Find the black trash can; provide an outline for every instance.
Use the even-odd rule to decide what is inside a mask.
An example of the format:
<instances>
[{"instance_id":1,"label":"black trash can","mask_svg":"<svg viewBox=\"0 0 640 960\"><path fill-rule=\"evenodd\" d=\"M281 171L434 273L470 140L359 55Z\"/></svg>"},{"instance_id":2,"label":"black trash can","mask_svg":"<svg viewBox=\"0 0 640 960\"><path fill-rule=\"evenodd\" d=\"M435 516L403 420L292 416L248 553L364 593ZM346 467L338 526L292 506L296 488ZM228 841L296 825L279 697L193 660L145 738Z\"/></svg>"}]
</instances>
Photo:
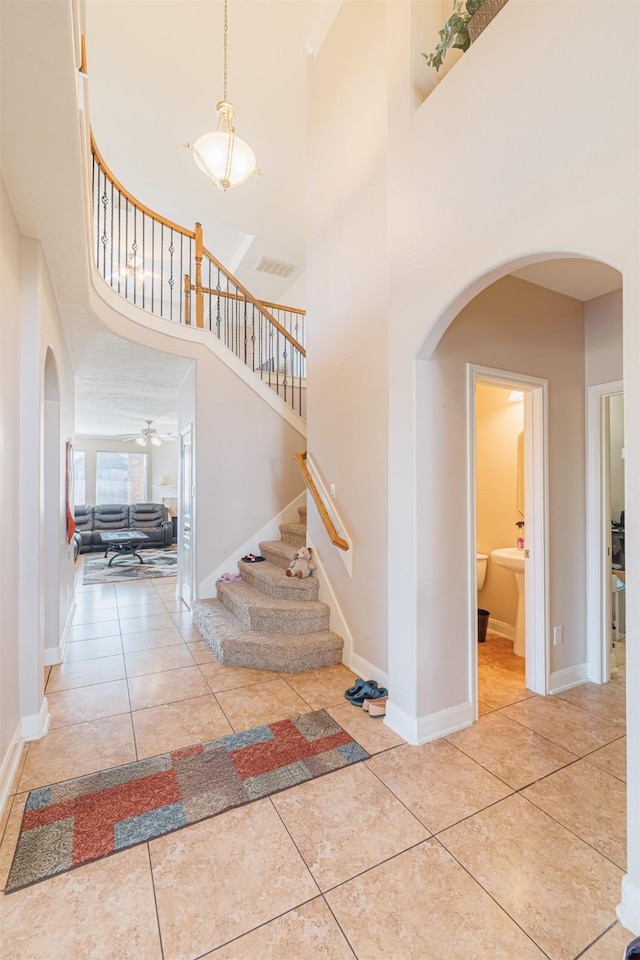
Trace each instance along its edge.
<instances>
[{"instance_id":1,"label":"black trash can","mask_svg":"<svg viewBox=\"0 0 640 960\"><path fill-rule=\"evenodd\" d=\"M490 611L478 608L478 642L485 642L489 619L490 615Z\"/></svg>"}]
</instances>

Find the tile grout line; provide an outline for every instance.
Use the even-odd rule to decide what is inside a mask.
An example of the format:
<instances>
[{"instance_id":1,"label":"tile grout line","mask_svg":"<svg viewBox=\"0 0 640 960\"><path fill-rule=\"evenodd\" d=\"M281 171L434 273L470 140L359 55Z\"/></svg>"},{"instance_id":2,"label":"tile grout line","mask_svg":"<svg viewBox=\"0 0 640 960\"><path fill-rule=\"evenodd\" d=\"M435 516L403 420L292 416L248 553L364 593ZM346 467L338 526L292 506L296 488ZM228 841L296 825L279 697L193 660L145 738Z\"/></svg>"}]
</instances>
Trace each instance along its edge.
<instances>
[{"instance_id":1,"label":"tile grout line","mask_svg":"<svg viewBox=\"0 0 640 960\"><path fill-rule=\"evenodd\" d=\"M154 904L158 934L161 958L164 960L164 949L160 919L157 899L157 895L150 848L150 843L148 840L145 845L147 849L147 853L149 864L152 891L154 900Z\"/></svg>"}]
</instances>

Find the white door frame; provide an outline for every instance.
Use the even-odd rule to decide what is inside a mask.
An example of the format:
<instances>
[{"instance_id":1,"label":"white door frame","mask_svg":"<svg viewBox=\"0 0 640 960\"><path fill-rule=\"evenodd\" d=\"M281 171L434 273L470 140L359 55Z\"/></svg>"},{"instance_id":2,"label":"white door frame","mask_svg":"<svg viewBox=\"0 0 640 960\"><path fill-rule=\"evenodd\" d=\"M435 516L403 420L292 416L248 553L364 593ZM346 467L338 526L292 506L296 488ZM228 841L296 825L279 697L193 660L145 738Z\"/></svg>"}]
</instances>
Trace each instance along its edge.
<instances>
[{"instance_id":1,"label":"white door frame","mask_svg":"<svg viewBox=\"0 0 640 960\"><path fill-rule=\"evenodd\" d=\"M587 632L587 676L589 681L601 684L610 680L609 643L609 633L611 613L610 548L611 519L608 508L609 494L608 468L609 452L607 448L608 428L607 415L609 398L624 392L622 379L587 387L587 438L586 556Z\"/></svg>"},{"instance_id":2,"label":"white door frame","mask_svg":"<svg viewBox=\"0 0 640 960\"><path fill-rule=\"evenodd\" d=\"M194 483L194 469L195 465L194 448L194 429L191 422L180 434L179 490L178 561L177 595L191 608L192 602L195 598L194 582L196 538ZM185 561L183 544L184 540L184 502L189 502L189 545L189 589L188 596L184 597L184 565ZM183 465L184 451L184 440L188 434L191 460L189 473L191 480L191 490L183 490L184 469Z\"/></svg>"},{"instance_id":3,"label":"white door frame","mask_svg":"<svg viewBox=\"0 0 640 960\"><path fill-rule=\"evenodd\" d=\"M481 383L520 390L524 392L524 445L526 545L525 584L526 605L525 614L525 667L527 688L546 696L550 688L549 623L549 534L548 511L549 495L548 472L548 380L469 363L467 367L467 433L468 545L469 675L473 714L477 720L478 701L477 682L477 634L476 451L476 386Z\"/></svg>"}]
</instances>

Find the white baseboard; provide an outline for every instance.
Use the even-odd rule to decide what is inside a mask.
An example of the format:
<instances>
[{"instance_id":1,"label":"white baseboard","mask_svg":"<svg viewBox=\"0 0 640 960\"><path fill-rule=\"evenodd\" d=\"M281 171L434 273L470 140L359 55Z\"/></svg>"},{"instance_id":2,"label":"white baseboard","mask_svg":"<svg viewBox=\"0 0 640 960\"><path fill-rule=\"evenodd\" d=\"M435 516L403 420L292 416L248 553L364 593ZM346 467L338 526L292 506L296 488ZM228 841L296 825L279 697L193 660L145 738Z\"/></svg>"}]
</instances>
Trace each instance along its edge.
<instances>
[{"instance_id":1,"label":"white baseboard","mask_svg":"<svg viewBox=\"0 0 640 960\"><path fill-rule=\"evenodd\" d=\"M587 673L588 664L583 663L551 673L550 678L550 693L555 694L567 689L580 685L586 682L588 678Z\"/></svg>"},{"instance_id":2,"label":"white baseboard","mask_svg":"<svg viewBox=\"0 0 640 960\"><path fill-rule=\"evenodd\" d=\"M515 638L515 626L490 618L489 617L488 627L491 631L509 639L514 640Z\"/></svg>"},{"instance_id":3,"label":"white baseboard","mask_svg":"<svg viewBox=\"0 0 640 960\"><path fill-rule=\"evenodd\" d=\"M224 572L237 573L238 563L243 556L256 551L260 541L280 540L280 524L293 522L299 520L298 507L306 505L306 491L302 493L292 501L278 514L242 544L228 557L217 566L212 573L199 582L197 590L197 599L205 599L217 596L217 582Z\"/></svg>"},{"instance_id":4,"label":"white baseboard","mask_svg":"<svg viewBox=\"0 0 640 960\"><path fill-rule=\"evenodd\" d=\"M0 815L1 815L7 801L20 760L24 743L21 733L21 725L18 723L6 753L0 766Z\"/></svg>"},{"instance_id":5,"label":"white baseboard","mask_svg":"<svg viewBox=\"0 0 640 960\"><path fill-rule=\"evenodd\" d=\"M388 674L376 667L360 656L352 652L349 662L345 661L350 668L357 676L367 680L371 679L376 681L382 687L388 688Z\"/></svg>"},{"instance_id":6,"label":"white baseboard","mask_svg":"<svg viewBox=\"0 0 640 960\"><path fill-rule=\"evenodd\" d=\"M467 702L438 712L433 714L415 718L410 717L390 700L387 705L387 711L385 722L390 728L409 743L413 745L420 745L445 736L471 725L473 721L473 712L471 703Z\"/></svg>"},{"instance_id":7,"label":"white baseboard","mask_svg":"<svg viewBox=\"0 0 640 960\"><path fill-rule=\"evenodd\" d=\"M640 888L632 882L628 874L623 877L622 884L622 898L621 902L616 909L616 913L622 925L629 930L636 936L640 935Z\"/></svg>"},{"instance_id":8,"label":"white baseboard","mask_svg":"<svg viewBox=\"0 0 640 960\"><path fill-rule=\"evenodd\" d=\"M74 614L76 609L77 603L75 596L74 596L70 605L61 635L59 644L56 647L44 648L44 665L49 666L63 662L64 656L69 638Z\"/></svg>"},{"instance_id":9,"label":"white baseboard","mask_svg":"<svg viewBox=\"0 0 640 960\"><path fill-rule=\"evenodd\" d=\"M28 715L22 718L21 725L21 736L24 741L30 741L39 739L45 736L49 729L50 717L48 710L48 702L44 696L39 713Z\"/></svg>"}]
</instances>

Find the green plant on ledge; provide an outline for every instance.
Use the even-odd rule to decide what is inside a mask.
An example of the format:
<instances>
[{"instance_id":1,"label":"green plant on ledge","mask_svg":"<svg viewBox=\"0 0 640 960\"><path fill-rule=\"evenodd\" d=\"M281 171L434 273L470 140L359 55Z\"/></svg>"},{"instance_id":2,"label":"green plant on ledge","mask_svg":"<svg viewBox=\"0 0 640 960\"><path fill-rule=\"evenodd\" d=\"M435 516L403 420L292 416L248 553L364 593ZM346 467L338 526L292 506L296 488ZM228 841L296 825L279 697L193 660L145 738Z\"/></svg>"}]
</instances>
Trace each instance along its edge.
<instances>
[{"instance_id":1,"label":"green plant on ledge","mask_svg":"<svg viewBox=\"0 0 640 960\"><path fill-rule=\"evenodd\" d=\"M437 72L442 65L445 55L451 47L465 51L469 48L471 42L468 29L468 22L476 11L481 5L484 0L466 0L463 10L463 0L455 0L452 14L443 24L442 28L439 32L440 39L433 53L423 55L428 65L435 67Z\"/></svg>"}]
</instances>

